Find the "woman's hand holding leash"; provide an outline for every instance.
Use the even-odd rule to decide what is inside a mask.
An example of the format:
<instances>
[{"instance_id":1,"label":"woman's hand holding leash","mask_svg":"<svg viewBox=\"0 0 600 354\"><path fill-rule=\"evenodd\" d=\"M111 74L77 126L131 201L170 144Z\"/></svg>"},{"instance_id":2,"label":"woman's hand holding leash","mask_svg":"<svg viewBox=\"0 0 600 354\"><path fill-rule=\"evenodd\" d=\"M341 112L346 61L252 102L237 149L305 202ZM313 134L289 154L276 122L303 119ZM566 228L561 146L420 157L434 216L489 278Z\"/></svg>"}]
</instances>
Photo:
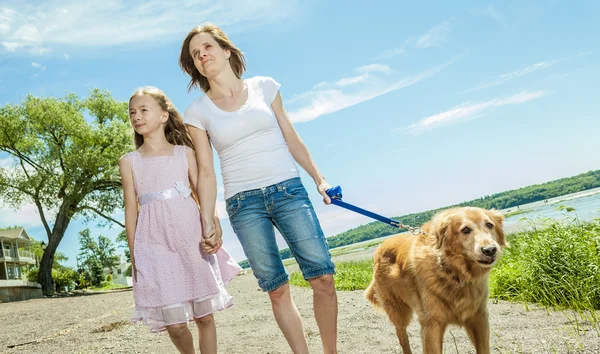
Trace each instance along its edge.
<instances>
[{"instance_id":1,"label":"woman's hand holding leash","mask_svg":"<svg viewBox=\"0 0 600 354\"><path fill-rule=\"evenodd\" d=\"M317 182L317 189L319 193L323 196L323 200L324 204L328 205L331 204L331 200L328 194L327 195L327 190L331 189L331 187L324 179L320 182L321 183Z\"/></svg>"}]
</instances>

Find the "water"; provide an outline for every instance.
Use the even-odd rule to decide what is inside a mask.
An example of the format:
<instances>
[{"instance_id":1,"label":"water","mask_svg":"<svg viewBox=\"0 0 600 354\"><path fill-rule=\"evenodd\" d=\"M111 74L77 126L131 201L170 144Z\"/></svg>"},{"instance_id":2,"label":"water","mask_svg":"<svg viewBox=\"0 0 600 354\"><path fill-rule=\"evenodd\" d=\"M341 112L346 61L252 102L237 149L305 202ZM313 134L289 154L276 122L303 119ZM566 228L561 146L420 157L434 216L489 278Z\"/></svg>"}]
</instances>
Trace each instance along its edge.
<instances>
[{"instance_id":1,"label":"water","mask_svg":"<svg viewBox=\"0 0 600 354\"><path fill-rule=\"evenodd\" d=\"M510 229L513 229L525 226L527 222L522 220L524 218L535 221L540 219L549 218L559 221L569 221L576 217L582 221L589 221L600 218L600 193L574 198L572 196L565 196L559 197L549 200L547 204L543 202L532 203L528 205L520 206L518 211L522 211L522 213L506 217L505 225ZM574 211L569 212L565 209L559 210L559 206L574 208ZM510 208L511 212L517 211L517 208Z\"/></svg>"}]
</instances>

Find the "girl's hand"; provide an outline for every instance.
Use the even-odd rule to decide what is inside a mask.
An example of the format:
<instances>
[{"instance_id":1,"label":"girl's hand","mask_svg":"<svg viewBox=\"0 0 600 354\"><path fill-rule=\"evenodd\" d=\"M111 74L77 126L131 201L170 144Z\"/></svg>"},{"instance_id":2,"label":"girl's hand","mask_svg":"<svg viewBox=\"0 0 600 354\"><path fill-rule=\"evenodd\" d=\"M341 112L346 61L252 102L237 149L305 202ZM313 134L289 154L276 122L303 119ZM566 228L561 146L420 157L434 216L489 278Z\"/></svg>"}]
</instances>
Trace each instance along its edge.
<instances>
[{"instance_id":1,"label":"girl's hand","mask_svg":"<svg viewBox=\"0 0 600 354\"><path fill-rule=\"evenodd\" d=\"M214 216L212 225L212 229L208 230L205 233L206 227L203 230L203 235L201 243L202 248L206 253L211 254L215 254L219 250L222 245L222 229L220 223L220 221L217 216Z\"/></svg>"},{"instance_id":2,"label":"girl's hand","mask_svg":"<svg viewBox=\"0 0 600 354\"><path fill-rule=\"evenodd\" d=\"M215 234L214 236L208 239L204 238L202 239L201 244L202 250L206 253L211 254L215 254L219 250L222 245L222 239L219 237L218 239Z\"/></svg>"},{"instance_id":3,"label":"girl's hand","mask_svg":"<svg viewBox=\"0 0 600 354\"><path fill-rule=\"evenodd\" d=\"M326 191L332 187L324 180L323 180L319 183L317 183L317 189L319 193L323 196L323 200L324 204L328 205L331 204L331 200L329 196L327 195Z\"/></svg>"}]
</instances>

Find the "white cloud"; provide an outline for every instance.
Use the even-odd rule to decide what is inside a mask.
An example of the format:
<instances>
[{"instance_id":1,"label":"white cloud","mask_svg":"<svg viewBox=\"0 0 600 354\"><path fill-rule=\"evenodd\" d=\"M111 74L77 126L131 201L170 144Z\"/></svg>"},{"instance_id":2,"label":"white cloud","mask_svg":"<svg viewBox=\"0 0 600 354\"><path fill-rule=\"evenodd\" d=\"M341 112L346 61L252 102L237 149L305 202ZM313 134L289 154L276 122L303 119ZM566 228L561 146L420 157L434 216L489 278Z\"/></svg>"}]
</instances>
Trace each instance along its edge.
<instances>
[{"instance_id":1,"label":"white cloud","mask_svg":"<svg viewBox=\"0 0 600 354\"><path fill-rule=\"evenodd\" d=\"M371 77L370 73L390 73L391 69L388 65L378 64L367 64L359 67L355 69L356 72L361 73L360 75L339 79L335 84L335 86L342 87L346 86L353 85L369 80ZM315 88L323 88L328 86L327 82L322 82L315 85Z\"/></svg>"},{"instance_id":2,"label":"white cloud","mask_svg":"<svg viewBox=\"0 0 600 354\"><path fill-rule=\"evenodd\" d=\"M31 228L41 226L42 224L37 208L34 204L24 204L20 209L16 210L11 209L7 207L0 208L0 226L22 226L26 228Z\"/></svg>"},{"instance_id":3,"label":"white cloud","mask_svg":"<svg viewBox=\"0 0 600 354\"><path fill-rule=\"evenodd\" d=\"M37 55L43 55L52 51L49 48L41 47L38 46L36 47L29 48L29 52L32 54Z\"/></svg>"},{"instance_id":4,"label":"white cloud","mask_svg":"<svg viewBox=\"0 0 600 354\"><path fill-rule=\"evenodd\" d=\"M560 62L562 60L552 60L545 62L539 62L524 68L510 72L502 74L496 79L492 81L485 83L479 85L475 87L462 92L460 93L465 93L472 92L491 87L500 85L505 83L513 79L515 79L525 75L527 75L539 70L547 69Z\"/></svg>"},{"instance_id":5,"label":"white cloud","mask_svg":"<svg viewBox=\"0 0 600 354\"><path fill-rule=\"evenodd\" d=\"M372 99L390 92L407 87L434 75L456 60L456 58L446 63L409 77L399 77L391 75L392 71L390 67L378 64L361 66L355 69L365 73L361 75L343 78L332 83L322 82L316 85L309 91L292 98L285 103L301 104L300 108L292 109L289 114L291 121L295 123L311 121L321 116L341 110Z\"/></svg>"},{"instance_id":6,"label":"white cloud","mask_svg":"<svg viewBox=\"0 0 600 354\"><path fill-rule=\"evenodd\" d=\"M394 48L396 49L391 49L387 50L381 54L374 58L374 60L379 60L391 58L391 57L405 53L405 49L403 48Z\"/></svg>"},{"instance_id":7,"label":"white cloud","mask_svg":"<svg viewBox=\"0 0 600 354\"><path fill-rule=\"evenodd\" d=\"M11 10L6 8L2 8L1 10L0 8L0 35L2 35L9 32L11 28L12 17L14 16L14 11Z\"/></svg>"},{"instance_id":8,"label":"white cloud","mask_svg":"<svg viewBox=\"0 0 600 354\"><path fill-rule=\"evenodd\" d=\"M10 52L15 52L20 49L24 47L25 45L21 43L4 41L2 44L5 49Z\"/></svg>"},{"instance_id":9,"label":"white cloud","mask_svg":"<svg viewBox=\"0 0 600 354\"><path fill-rule=\"evenodd\" d=\"M484 12L489 16L501 23L505 22L504 21L504 18L500 12L495 8L493 4L489 4L487 8L486 8Z\"/></svg>"},{"instance_id":10,"label":"white cloud","mask_svg":"<svg viewBox=\"0 0 600 354\"><path fill-rule=\"evenodd\" d=\"M530 66L523 69L514 71L509 73L503 74L499 77L501 78L499 79L508 80L528 74L532 72L540 69L544 69L552 66L557 63L558 63L558 60L552 60L554 61L546 62L542 62L536 63Z\"/></svg>"},{"instance_id":11,"label":"white cloud","mask_svg":"<svg viewBox=\"0 0 600 354\"><path fill-rule=\"evenodd\" d=\"M12 168L13 164L13 159L10 157L0 158L0 168Z\"/></svg>"},{"instance_id":12,"label":"white cloud","mask_svg":"<svg viewBox=\"0 0 600 354\"><path fill-rule=\"evenodd\" d=\"M470 119L474 119L479 117L486 111L493 108L508 105L521 104L544 96L545 91L539 91L535 92L522 92L507 98L498 98L479 103L466 102L447 111L430 116L409 126L408 129L411 133L418 133L431 130L442 125L451 124Z\"/></svg>"},{"instance_id":13,"label":"white cloud","mask_svg":"<svg viewBox=\"0 0 600 354\"><path fill-rule=\"evenodd\" d=\"M342 87L357 84L365 81L369 78L369 74L368 73L364 73L364 74L356 76L345 78L343 78L339 80L335 83L335 86ZM327 83L321 83L320 82L319 87L325 87Z\"/></svg>"},{"instance_id":14,"label":"white cloud","mask_svg":"<svg viewBox=\"0 0 600 354\"><path fill-rule=\"evenodd\" d=\"M357 68L356 71L362 73L376 72L387 73L391 72L391 68L387 65L379 64L367 64L369 65L364 65Z\"/></svg>"},{"instance_id":15,"label":"white cloud","mask_svg":"<svg viewBox=\"0 0 600 354\"><path fill-rule=\"evenodd\" d=\"M70 59L70 57L68 53L65 53L64 56L65 59L68 60Z\"/></svg>"},{"instance_id":16,"label":"white cloud","mask_svg":"<svg viewBox=\"0 0 600 354\"><path fill-rule=\"evenodd\" d=\"M174 6L167 2L156 0L141 3L137 2L133 3L123 0L109 0L101 2L83 2L72 0L62 1L53 0L30 6L24 2L16 2L12 5L5 5L1 12L0 42L7 51L15 51L23 49L35 54L45 54L58 45L89 47L98 47L138 43L175 38L183 40L183 36L193 27L205 21L211 21L230 33L241 31L259 25L277 22L294 14L297 6L297 0L260 0L249 2L239 2L232 0L192 0Z\"/></svg>"},{"instance_id":17,"label":"white cloud","mask_svg":"<svg viewBox=\"0 0 600 354\"><path fill-rule=\"evenodd\" d=\"M36 62L32 62L32 67L37 68L43 70L47 69L45 68L47 67L43 66L40 64Z\"/></svg>"},{"instance_id":18,"label":"white cloud","mask_svg":"<svg viewBox=\"0 0 600 354\"><path fill-rule=\"evenodd\" d=\"M474 15L479 16L489 17L493 19L504 28L509 28L509 26L503 15L500 12L494 5L490 4L488 6L482 9L480 9L470 10L469 12Z\"/></svg>"},{"instance_id":19,"label":"white cloud","mask_svg":"<svg viewBox=\"0 0 600 354\"><path fill-rule=\"evenodd\" d=\"M416 47L420 49L429 48L427 47L437 46L446 41L446 39L451 30L451 25L450 21L445 21L440 24L434 27L429 30L423 35L418 38L416 42Z\"/></svg>"}]
</instances>

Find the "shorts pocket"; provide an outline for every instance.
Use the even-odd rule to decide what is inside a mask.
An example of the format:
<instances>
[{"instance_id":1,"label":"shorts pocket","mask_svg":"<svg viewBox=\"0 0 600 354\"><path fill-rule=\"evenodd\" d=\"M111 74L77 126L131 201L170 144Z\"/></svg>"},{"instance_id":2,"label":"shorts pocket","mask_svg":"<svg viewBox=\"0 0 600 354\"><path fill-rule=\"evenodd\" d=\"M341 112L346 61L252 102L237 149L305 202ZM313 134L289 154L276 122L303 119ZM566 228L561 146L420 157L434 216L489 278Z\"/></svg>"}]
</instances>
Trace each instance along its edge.
<instances>
[{"instance_id":1,"label":"shorts pocket","mask_svg":"<svg viewBox=\"0 0 600 354\"><path fill-rule=\"evenodd\" d=\"M227 211L229 217L231 218L241 210L242 203L240 199L236 197L233 197L226 201L226 213Z\"/></svg>"},{"instance_id":2,"label":"shorts pocket","mask_svg":"<svg viewBox=\"0 0 600 354\"><path fill-rule=\"evenodd\" d=\"M304 186L300 183L296 184L293 184L285 186L283 188L284 193L286 197L291 198L301 198L308 197L308 194Z\"/></svg>"}]
</instances>

